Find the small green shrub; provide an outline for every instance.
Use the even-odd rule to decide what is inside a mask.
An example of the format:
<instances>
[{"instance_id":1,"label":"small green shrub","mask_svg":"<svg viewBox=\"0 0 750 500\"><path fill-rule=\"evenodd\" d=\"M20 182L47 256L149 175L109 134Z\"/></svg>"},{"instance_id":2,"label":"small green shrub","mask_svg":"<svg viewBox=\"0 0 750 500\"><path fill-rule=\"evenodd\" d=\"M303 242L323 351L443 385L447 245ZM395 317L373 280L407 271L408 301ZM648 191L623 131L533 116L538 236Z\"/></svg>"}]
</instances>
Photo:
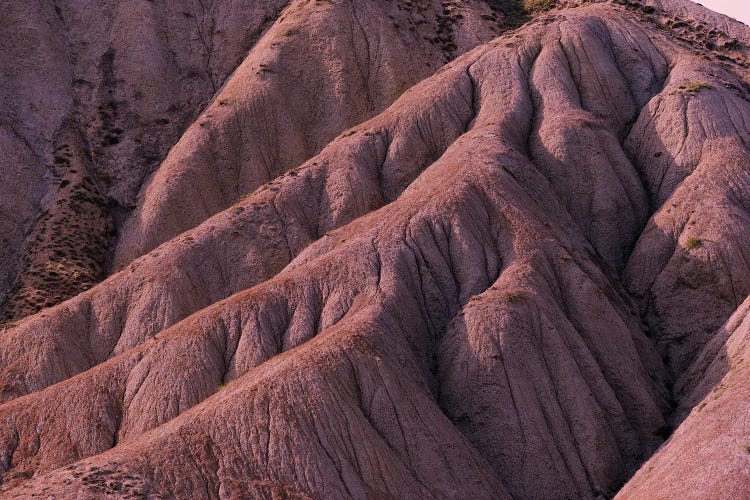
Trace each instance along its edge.
<instances>
[{"instance_id":1,"label":"small green shrub","mask_svg":"<svg viewBox=\"0 0 750 500\"><path fill-rule=\"evenodd\" d=\"M695 249L702 245L702 240L698 238L692 237L691 237L686 240L684 247L686 250L690 250Z\"/></svg>"},{"instance_id":2,"label":"small green shrub","mask_svg":"<svg viewBox=\"0 0 750 500\"><path fill-rule=\"evenodd\" d=\"M704 82L697 82L689 81L678 87L678 88L686 93L697 93L704 89L709 90L715 89L712 85Z\"/></svg>"}]
</instances>

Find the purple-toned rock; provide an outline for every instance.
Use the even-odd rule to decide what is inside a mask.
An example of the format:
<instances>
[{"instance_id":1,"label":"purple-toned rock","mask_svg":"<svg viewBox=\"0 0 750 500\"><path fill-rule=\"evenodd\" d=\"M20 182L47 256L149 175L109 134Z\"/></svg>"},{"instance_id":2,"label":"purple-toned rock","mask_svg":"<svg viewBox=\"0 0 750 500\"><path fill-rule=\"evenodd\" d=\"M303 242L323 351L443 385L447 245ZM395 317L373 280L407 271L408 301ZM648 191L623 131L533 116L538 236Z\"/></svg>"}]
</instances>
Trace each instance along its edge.
<instances>
[{"instance_id":1,"label":"purple-toned rock","mask_svg":"<svg viewBox=\"0 0 750 500\"><path fill-rule=\"evenodd\" d=\"M747 369L750 232L750 110L749 29L686 1L602 2L497 2L340 0L277 2L142 2L97 8L91 0L10 6L5 28L19 31L0 61L15 77L0 81L10 123L0 137L3 202L18 205L0 225L2 314L10 321L0 326L0 498L116 498L740 498L750 493L750 443L743 423L750 401Z\"/></svg>"}]
</instances>

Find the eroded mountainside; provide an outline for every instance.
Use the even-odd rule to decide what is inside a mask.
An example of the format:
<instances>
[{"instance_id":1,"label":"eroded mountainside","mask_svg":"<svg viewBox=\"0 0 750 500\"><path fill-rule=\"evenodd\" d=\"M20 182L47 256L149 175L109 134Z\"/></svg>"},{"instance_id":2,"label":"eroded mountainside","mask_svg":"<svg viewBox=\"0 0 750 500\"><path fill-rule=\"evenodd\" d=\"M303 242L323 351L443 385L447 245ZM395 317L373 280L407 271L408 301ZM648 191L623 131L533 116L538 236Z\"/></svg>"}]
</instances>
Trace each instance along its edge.
<instances>
[{"instance_id":1,"label":"eroded mountainside","mask_svg":"<svg viewBox=\"0 0 750 500\"><path fill-rule=\"evenodd\" d=\"M3 210L0 273L0 314L12 321L80 293L133 259L237 201L241 196L309 158L343 130L380 112L408 87L431 74L456 55L494 37L523 16L518 8L501 8L484 1L447 2L209 1L204 0L105 2L98 0L72 0L53 2L35 1L9 4L0 26L3 32L1 103L9 112L0 132L0 145L6 153L0 195Z\"/></svg>"},{"instance_id":2,"label":"eroded mountainside","mask_svg":"<svg viewBox=\"0 0 750 500\"><path fill-rule=\"evenodd\" d=\"M482 1L102 2L19 3L8 10L22 27L2 55L2 97L7 108L3 191L4 313L9 320L0 332L0 496L293 498L695 498L742 497L750 493L750 431L744 423L750 404L745 355L750 286L750 28L684 0L525 2Z\"/></svg>"}]
</instances>

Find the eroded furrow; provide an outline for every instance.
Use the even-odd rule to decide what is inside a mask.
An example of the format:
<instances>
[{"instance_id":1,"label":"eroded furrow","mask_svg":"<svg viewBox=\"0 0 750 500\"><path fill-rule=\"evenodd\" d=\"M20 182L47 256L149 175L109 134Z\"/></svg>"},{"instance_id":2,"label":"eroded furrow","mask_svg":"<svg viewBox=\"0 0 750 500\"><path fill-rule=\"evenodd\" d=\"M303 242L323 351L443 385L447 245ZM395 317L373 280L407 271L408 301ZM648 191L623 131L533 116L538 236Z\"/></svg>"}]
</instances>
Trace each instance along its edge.
<instances>
[{"instance_id":1,"label":"eroded furrow","mask_svg":"<svg viewBox=\"0 0 750 500\"><path fill-rule=\"evenodd\" d=\"M117 484L143 494L229 496L248 489L260 496L280 493L331 498L381 496L513 498L612 496L668 436L677 403L679 419L723 376L722 345L740 327L716 331L745 296L745 277L728 274L747 271L748 213L748 102L729 70L692 58L665 37L652 34L611 6L596 5L562 13L470 52L411 90L380 116L342 134L313 159L253 192L244 200L148 254L95 289L1 334L5 404L0 405L0 460L6 492L24 494L44 485L60 497L113 493ZM731 346L736 357L746 343L738 339Z\"/></svg>"}]
</instances>

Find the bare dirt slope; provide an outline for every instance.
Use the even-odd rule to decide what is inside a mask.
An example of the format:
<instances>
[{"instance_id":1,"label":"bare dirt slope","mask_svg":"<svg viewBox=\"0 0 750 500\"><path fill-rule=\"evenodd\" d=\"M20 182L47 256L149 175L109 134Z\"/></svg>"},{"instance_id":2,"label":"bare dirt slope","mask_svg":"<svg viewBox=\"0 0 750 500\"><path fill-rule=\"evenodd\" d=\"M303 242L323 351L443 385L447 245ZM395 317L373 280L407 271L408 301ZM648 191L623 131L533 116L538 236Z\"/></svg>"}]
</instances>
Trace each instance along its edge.
<instances>
[{"instance_id":1,"label":"bare dirt slope","mask_svg":"<svg viewBox=\"0 0 750 500\"><path fill-rule=\"evenodd\" d=\"M3 33L1 96L5 111L3 172L19 172L0 187L8 229L3 228L4 257L0 266L0 298L5 319L13 319L54 304L91 286L105 276L107 251L113 237L112 226L125 208L133 206L140 184L257 39L283 5L280 1L245 6L230 16L230 7L218 5L209 13L194 1L158 2L138 1L123 7L119 2L72 1L7 3L4 7L1 29ZM208 38L223 46L219 54L206 42ZM71 227L69 219L75 219L78 227Z\"/></svg>"},{"instance_id":2,"label":"bare dirt slope","mask_svg":"<svg viewBox=\"0 0 750 500\"><path fill-rule=\"evenodd\" d=\"M137 257L228 206L253 189L306 160L343 130L380 112L409 87L439 69L447 60L493 37L523 18L518 9L501 9L484 1L399 3L363 1L203 1L155 2L139 0L126 7L115 2L73 0L12 5L1 22L5 40L2 63L7 76L0 81L0 96L9 112L9 120L0 135L8 179L1 187L4 260L0 264L0 316L12 321L78 294Z\"/></svg>"},{"instance_id":3,"label":"bare dirt slope","mask_svg":"<svg viewBox=\"0 0 750 500\"><path fill-rule=\"evenodd\" d=\"M620 493L617 498L669 497L674 498L704 498L710 496L720 498L743 498L750 490L750 474L748 464L750 452L750 430L748 426L748 415L750 396L748 361L750 341L748 314L749 300L745 300L724 326L717 331L705 350L679 382L678 389L682 397L678 417L682 418L689 413L666 445L648 461Z\"/></svg>"},{"instance_id":4,"label":"bare dirt slope","mask_svg":"<svg viewBox=\"0 0 750 500\"><path fill-rule=\"evenodd\" d=\"M684 1L657 2L564 2L548 13L542 1L525 13L503 2L293 2L278 10L238 67L193 121L140 190L134 210L119 220L111 207L100 210L110 235L102 258L120 270L89 290L0 330L0 495L68 497L519 498L684 498L741 497L750 492L747 363L750 232L750 87L748 83L748 29ZM89 206L103 207L116 197L102 185L90 182L98 197ZM79 158L88 168L78 183L96 180L90 155ZM492 38L520 20L524 27ZM31 161L23 174L38 180Z\"/></svg>"}]
</instances>

